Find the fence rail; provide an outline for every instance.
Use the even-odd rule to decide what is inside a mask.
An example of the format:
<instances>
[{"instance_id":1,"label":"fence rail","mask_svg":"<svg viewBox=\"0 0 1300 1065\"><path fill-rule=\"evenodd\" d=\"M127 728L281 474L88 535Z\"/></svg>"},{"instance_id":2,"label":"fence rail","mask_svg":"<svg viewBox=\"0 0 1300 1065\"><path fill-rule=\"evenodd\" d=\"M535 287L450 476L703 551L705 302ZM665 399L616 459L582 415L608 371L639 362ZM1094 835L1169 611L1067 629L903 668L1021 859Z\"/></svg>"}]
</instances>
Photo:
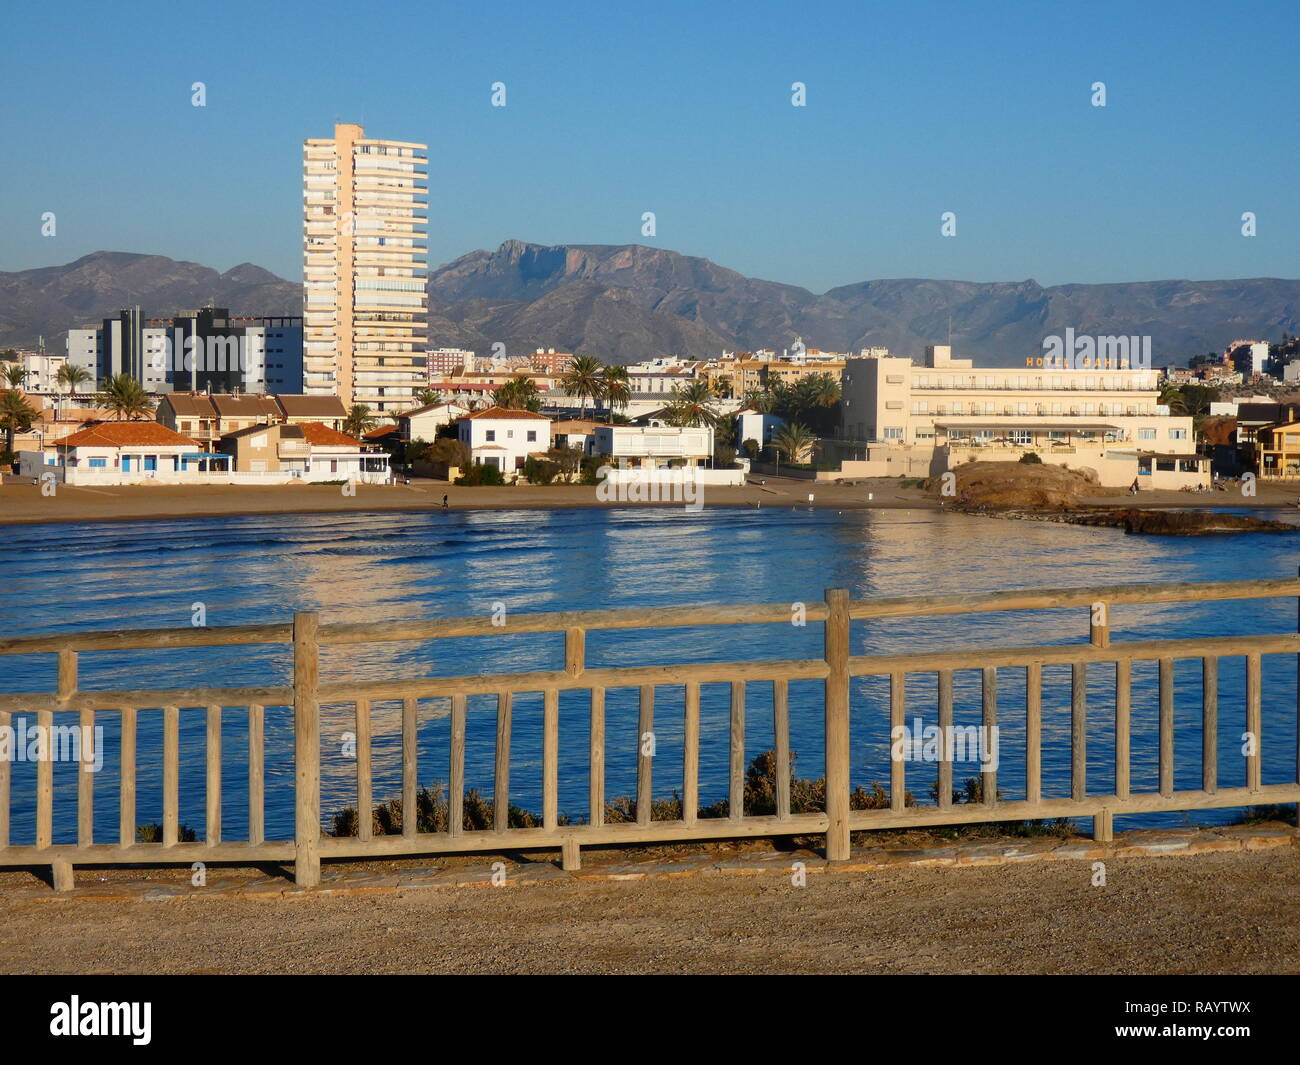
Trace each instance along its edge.
<instances>
[{"instance_id":1,"label":"fence rail","mask_svg":"<svg viewBox=\"0 0 1300 1065\"><path fill-rule=\"evenodd\" d=\"M293 861L298 884L318 884L322 859L557 847L566 868L577 868L582 846L823 834L828 860L847 859L852 830L1091 816L1095 838L1110 839L1114 815L1300 802L1300 750L1293 781L1262 784L1262 655L1295 653L1300 681L1300 608L1295 633L1111 642L1109 616L1112 605L1300 597L1300 578L1209 583L1128 585L852 600L843 589L829 589L823 601L796 605L805 621L823 624L821 658L587 668L586 638L593 631L790 623L792 604L709 606L519 614L510 617L509 633L564 633L563 666L554 670L375 681L320 682L320 648L502 634L489 617L321 626L316 613L300 612L290 624L73 633L0 639L0 655L57 654L56 691L0 694L0 726L9 726L15 714L32 714L43 729L74 714L84 736L92 736L97 712L120 714L117 839L100 843L94 839L94 774L79 772L75 796L76 844L53 844L55 788L51 758L37 760L34 845L11 844L11 762L0 758L0 867L51 866L56 890L73 887L75 865ZM1024 669L1025 800L1002 801L995 769L982 771L977 802L953 803L951 740L940 757L935 805L908 805L906 760L891 758L887 808L851 809L851 689L854 678L887 678L889 729L905 725L908 678L933 673L940 733L953 724L954 673L979 669L981 722L990 729L1009 708L998 700L999 668ZM88 692L78 687L78 656L82 652L287 644L293 651L292 685ZM850 646L854 620L1078 608L1087 607L1089 643L853 655ZM637 737L653 732L657 688L682 689L682 817L669 821L653 817L654 754L637 749L634 821L606 823L606 691L638 687ZM353 837L321 834L321 703L355 706L357 831ZM821 680L826 785L824 810L791 812L789 683ZM541 827L509 827L513 699L524 692L542 695ZM447 831L418 832L419 699L449 698ZM580 825L559 819L559 693L588 691L589 819ZM265 707L293 707L294 838L265 839ZM373 832L372 703L400 701L402 831L394 835ZM726 817L699 817L701 684L730 684ZM464 826L468 697L496 695L491 830L467 831ZM771 683L775 768L775 814L755 815L744 810L747 683ZM1174 661L1198 658L1202 664L1202 782L1197 790L1174 789ZM1253 739L1243 787L1218 788L1219 659L1241 655L1247 664L1241 721ZM1043 797L1043 667L1070 665L1069 797ZM1158 662L1158 790L1131 790L1132 663ZM179 813L180 709L206 708L204 840L181 842ZM1114 663L1114 788L1107 794L1088 794L1088 665ZM248 707L246 840L222 839L222 714L228 707ZM137 843L138 721L144 710L162 711L162 841Z\"/></svg>"}]
</instances>

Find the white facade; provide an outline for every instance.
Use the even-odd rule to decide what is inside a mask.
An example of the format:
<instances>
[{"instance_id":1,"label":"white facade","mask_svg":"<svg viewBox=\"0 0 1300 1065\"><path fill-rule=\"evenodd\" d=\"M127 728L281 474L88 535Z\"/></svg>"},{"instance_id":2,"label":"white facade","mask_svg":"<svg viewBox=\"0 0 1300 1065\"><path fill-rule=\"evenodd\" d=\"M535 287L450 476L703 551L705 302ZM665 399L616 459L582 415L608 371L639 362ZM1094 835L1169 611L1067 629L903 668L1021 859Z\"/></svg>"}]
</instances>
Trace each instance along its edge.
<instances>
[{"instance_id":1,"label":"white facade","mask_svg":"<svg viewBox=\"0 0 1300 1065\"><path fill-rule=\"evenodd\" d=\"M610 425L598 425L595 429L594 453L609 456L615 463L651 467L679 461L689 465L705 464L713 458L713 429L706 427L689 427Z\"/></svg>"},{"instance_id":2,"label":"white facade","mask_svg":"<svg viewBox=\"0 0 1300 1065\"><path fill-rule=\"evenodd\" d=\"M550 419L531 412L495 407L461 418L458 424L458 438L469 449L474 462L496 467L510 480L522 469L528 455L545 453L551 446Z\"/></svg>"},{"instance_id":3,"label":"white facade","mask_svg":"<svg viewBox=\"0 0 1300 1065\"><path fill-rule=\"evenodd\" d=\"M754 440L762 447L771 443L773 436L785 425L784 420L774 414L757 412L747 408L737 413L737 430L736 439L738 447L748 440Z\"/></svg>"}]
</instances>

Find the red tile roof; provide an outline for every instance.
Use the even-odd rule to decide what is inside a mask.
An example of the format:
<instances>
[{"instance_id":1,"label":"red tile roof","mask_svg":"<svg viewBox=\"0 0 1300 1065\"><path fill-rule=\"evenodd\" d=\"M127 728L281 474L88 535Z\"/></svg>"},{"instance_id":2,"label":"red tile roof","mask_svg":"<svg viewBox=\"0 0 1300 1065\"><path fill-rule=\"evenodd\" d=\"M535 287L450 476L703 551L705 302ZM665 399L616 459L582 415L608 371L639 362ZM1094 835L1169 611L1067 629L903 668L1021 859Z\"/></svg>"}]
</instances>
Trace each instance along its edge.
<instances>
[{"instance_id":1,"label":"red tile roof","mask_svg":"<svg viewBox=\"0 0 1300 1065\"><path fill-rule=\"evenodd\" d=\"M59 440L59 447L125 447L158 446L168 447L199 446L189 438L154 421L106 421L92 424Z\"/></svg>"},{"instance_id":2,"label":"red tile roof","mask_svg":"<svg viewBox=\"0 0 1300 1065\"><path fill-rule=\"evenodd\" d=\"M349 446L353 448L359 447L359 440L333 429L319 422L304 422L300 427L308 443L314 446Z\"/></svg>"},{"instance_id":3,"label":"red tile roof","mask_svg":"<svg viewBox=\"0 0 1300 1065\"><path fill-rule=\"evenodd\" d=\"M536 413L524 410L503 408L499 406L493 406L483 410L464 416L462 420L488 419L523 419L549 421L546 416Z\"/></svg>"}]
</instances>

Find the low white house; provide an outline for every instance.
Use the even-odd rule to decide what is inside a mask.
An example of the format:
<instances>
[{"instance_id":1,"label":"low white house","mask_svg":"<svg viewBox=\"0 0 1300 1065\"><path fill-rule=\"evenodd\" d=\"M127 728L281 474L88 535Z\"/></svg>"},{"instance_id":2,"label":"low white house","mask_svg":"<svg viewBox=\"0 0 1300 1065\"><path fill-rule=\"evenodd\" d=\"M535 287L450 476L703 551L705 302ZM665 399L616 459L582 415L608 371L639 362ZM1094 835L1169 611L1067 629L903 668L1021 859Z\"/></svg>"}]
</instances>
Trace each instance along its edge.
<instances>
[{"instance_id":1,"label":"low white house","mask_svg":"<svg viewBox=\"0 0 1300 1065\"><path fill-rule=\"evenodd\" d=\"M522 468L529 455L545 453L551 447L551 420L543 415L527 411L494 406L460 418L458 425L458 438L469 450L473 462L498 468L507 479L513 479Z\"/></svg>"},{"instance_id":2,"label":"low white house","mask_svg":"<svg viewBox=\"0 0 1300 1065\"><path fill-rule=\"evenodd\" d=\"M24 474L55 473L59 480L72 485L92 484L115 485L146 483L200 483L208 481L212 471L225 469L229 461L227 456L208 453L187 437L155 422L139 421L105 422L92 424L59 440L44 452L25 452L20 468Z\"/></svg>"},{"instance_id":3,"label":"low white house","mask_svg":"<svg viewBox=\"0 0 1300 1065\"><path fill-rule=\"evenodd\" d=\"M594 432L594 454L609 456L615 465L654 468L674 463L692 466L709 463L713 455L713 430L708 427L674 427L668 426L596 425Z\"/></svg>"},{"instance_id":4,"label":"low white house","mask_svg":"<svg viewBox=\"0 0 1300 1065\"><path fill-rule=\"evenodd\" d=\"M784 419L770 413L762 413L749 408L737 412L737 428L736 441L738 446L749 440L755 440L761 448L771 444L773 436L785 425Z\"/></svg>"}]
</instances>

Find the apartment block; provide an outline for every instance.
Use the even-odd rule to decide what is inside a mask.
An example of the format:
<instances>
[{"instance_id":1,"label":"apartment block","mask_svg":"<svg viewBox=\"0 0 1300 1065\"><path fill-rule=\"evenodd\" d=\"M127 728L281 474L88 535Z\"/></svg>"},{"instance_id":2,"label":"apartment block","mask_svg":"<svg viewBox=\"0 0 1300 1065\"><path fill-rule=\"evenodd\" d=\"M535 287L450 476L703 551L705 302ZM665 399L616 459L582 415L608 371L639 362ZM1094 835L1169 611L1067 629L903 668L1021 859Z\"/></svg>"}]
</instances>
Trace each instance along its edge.
<instances>
[{"instance_id":1,"label":"apartment block","mask_svg":"<svg viewBox=\"0 0 1300 1065\"><path fill-rule=\"evenodd\" d=\"M82 391L94 390L114 375L128 374L152 394L199 390L259 392L270 391L300 392L302 379L303 323L299 316L231 316L227 308L211 307L182 311L170 318L145 318L138 306L124 309L116 317L103 319L100 326L68 330L66 362L89 372L94 383L82 386Z\"/></svg>"},{"instance_id":2,"label":"apartment block","mask_svg":"<svg viewBox=\"0 0 1300 1065\"><path fill-rule=\"evenodd\" d=\"M428 385L426 276L427 270L427 144L369 139L360 125L337 124L332 138L304 141L304 393L312 395L338 395L347 406L363 403L379 414L415 407L414 393Z\"/></svg>"},{"instance_id":3,"label":"apartment block","mask_svg":"<svg viewBox=\"0 0 1300 1065\"><path fill-rule=\"evenodd\" d=\"M968 359L954 359L947 345L928 346L923 364L904 357L849 358L843 371L841 443L867 451L867 458L887 461L891 474L931 475L971 458L1011 461L1032 450L1045 462L1095 469L1107 484L1117 484L1151 458L1159 472L1184 475L1161 478L1163 487L1200 486L1209 475L1197 458L1192 418L1173 416L1158 403L1159 371L1103 363L1098 367L1068 368L1034 365L1019 368L978 368Z\"/></svg>"}]
</instances>

